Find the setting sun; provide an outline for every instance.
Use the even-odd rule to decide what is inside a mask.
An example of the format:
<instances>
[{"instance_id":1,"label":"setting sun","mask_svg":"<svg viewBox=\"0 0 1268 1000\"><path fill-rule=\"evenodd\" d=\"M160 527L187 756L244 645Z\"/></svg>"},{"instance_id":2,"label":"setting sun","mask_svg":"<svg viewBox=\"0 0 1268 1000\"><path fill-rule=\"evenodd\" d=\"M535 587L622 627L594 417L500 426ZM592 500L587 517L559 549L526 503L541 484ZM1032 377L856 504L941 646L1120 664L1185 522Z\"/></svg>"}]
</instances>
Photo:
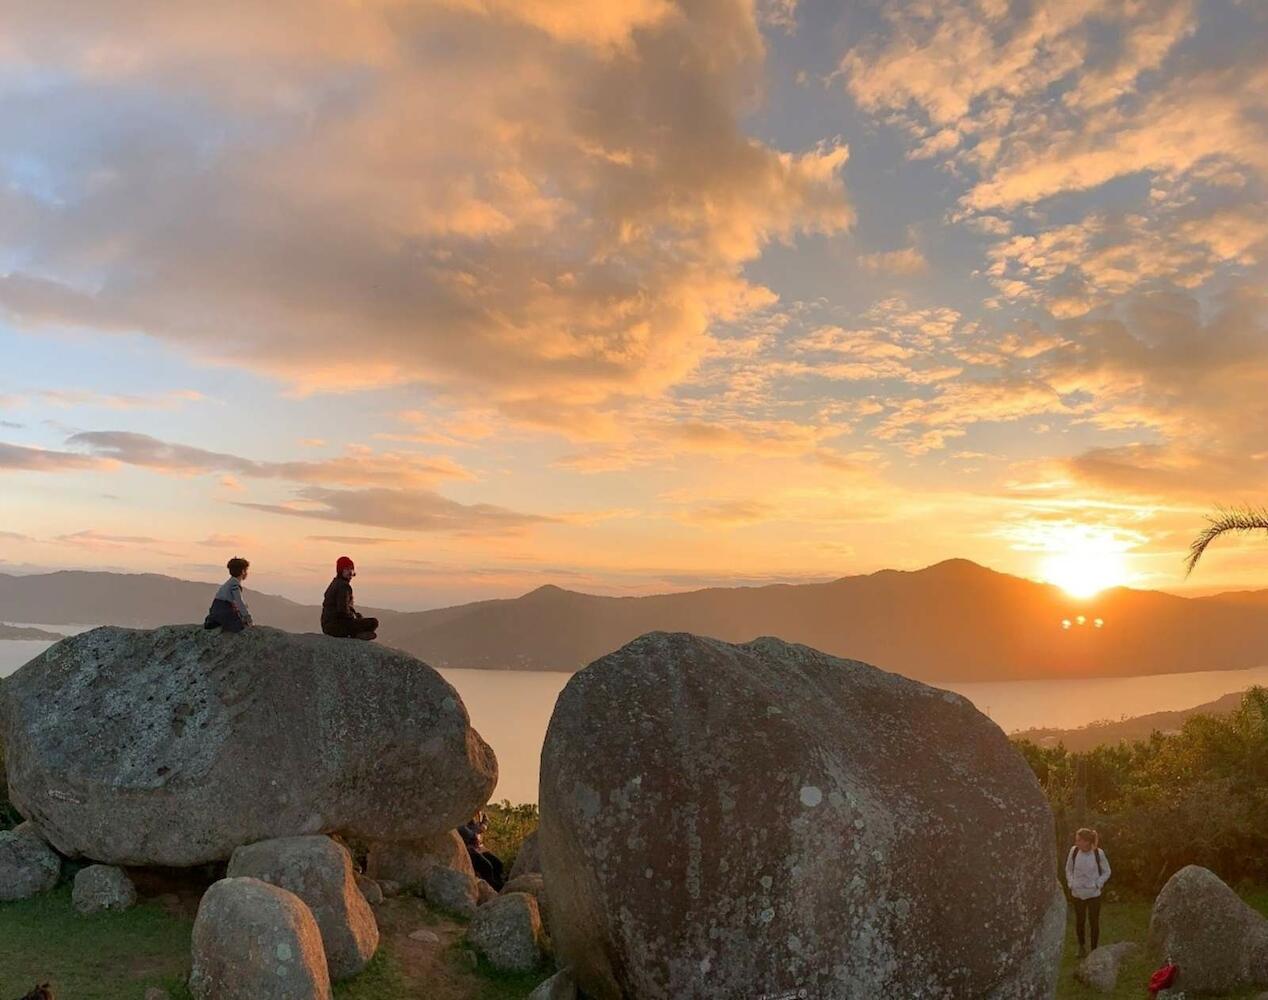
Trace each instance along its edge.
<instances>
[{"instance_id":1,"label":"setting sun","mask_svg":"<svg viewBox=\"0 0 1268 1000\"><path fill-rule=\"evenodd\" d=\"M1067 551L1053 554L1045 558L1041 566L1041 573L1045 580L1060 587L1072 596L1079 598L1089 598L1107 588L1122 585L1127 582L1129 575L1123 553L1092 545L1074 547Z\"/></svg>"}]
</instances>

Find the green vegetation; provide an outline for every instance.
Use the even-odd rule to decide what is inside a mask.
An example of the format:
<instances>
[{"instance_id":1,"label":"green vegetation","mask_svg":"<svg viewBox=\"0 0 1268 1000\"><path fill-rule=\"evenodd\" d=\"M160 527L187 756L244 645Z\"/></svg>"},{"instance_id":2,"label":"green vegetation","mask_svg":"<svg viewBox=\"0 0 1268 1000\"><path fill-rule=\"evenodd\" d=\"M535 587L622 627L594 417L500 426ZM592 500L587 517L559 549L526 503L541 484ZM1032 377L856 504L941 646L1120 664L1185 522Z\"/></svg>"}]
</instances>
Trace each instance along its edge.
<instances>
[{"instance_id":1,"label":"green vegetation","mask_svg":"<svg viewBox=\"0 0 1268 1000\"><path fill-rule=\"evenodd\" d=\"M1141 944L1142 948L1127 958L1121 966L1116 990L1111 994L1102 994L1076 982L1073 977L1078 962L1072 911L1068 920L1066 946L1057 992L1058 1000L1101 1000L1105 997L1138 999L1146 995L1145 986L1149 977L1159 964L1144 948L1152 905L1152 900L1134 899L1125 901L1107 900L1102 911L1101 924L1101 944L1108 944L1120 941L1133 941ZM1268 891L1242 893L1246 901L1268 917ZM1235 998L1258 997L1261 989L1257 988L1228 995Z\"/></svg>"},{"instance_id":2,"label":"green vegetation","mask_svg":"<svg viewBox=\"0 0 1268 1000\"><path fill-rule=\"evenodd\" d=\"M490 824L484 838L485 847L500 858L509 872L524 839L537 828L539 821L538 807L535 803L512 805L507 799L497 804L491 804L485 809Z\"/></svg>"},{"instance_id":3,"label":"green vegetation","mask_svg":"<svg viewBox=\"0 0 1268 1000\"><path fill-rule=\"evenodd\" d=\"M1024 740L1015 741L1041 782L1053 809L1060 857L1064 858L1078 826L1097 828L1115 871L1112 885L1119 891L1153 895L1176 870L1190 863L1208 867L1230 884L1268 885L1268 689L1254 688L1247 692L1239 708L1228 716L1192 716L1175 735L1153 734L1148 740L1073 753L1063 747L1041 748Z\"/></svg>"}]
</instances>

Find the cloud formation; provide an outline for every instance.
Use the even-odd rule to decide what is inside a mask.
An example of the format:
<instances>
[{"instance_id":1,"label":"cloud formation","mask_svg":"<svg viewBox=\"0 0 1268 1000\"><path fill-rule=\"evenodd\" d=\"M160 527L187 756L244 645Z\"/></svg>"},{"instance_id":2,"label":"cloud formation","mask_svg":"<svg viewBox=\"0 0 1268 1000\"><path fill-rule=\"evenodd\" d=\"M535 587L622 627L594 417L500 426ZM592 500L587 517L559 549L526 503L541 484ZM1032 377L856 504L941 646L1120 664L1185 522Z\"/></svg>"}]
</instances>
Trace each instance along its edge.
<instances>
[{"instance_id":1,"label":"cloud formation","mask_svg":"<svg viewBox=\"0 0 1268 1000\"><path fill-rule=\"evenodd\" d=\"M236 506L275 514L359 524L417 532L444 532L472 535L504 534L551 520L546 517L521 513L490 504L462 504L430 491L381 488L346 490L308 487L297 491L295 501L283 504L237 502Z\"/></svg>"},{"instance_id":2,"label":"cloud formation","mask_svg":"<svg viewBox=\"0 0 1268 1000\"><path fill-rule=\"evenodd\" d=\"M764 44L750 5L709 0L678 5L656 0L603 4L435 0L407 8L395 3L237 4L220 11L138 7L115 0L71 20L42 5L22 4L8 18L0 63L42 70L0 106L0 164L33 164L38 181L5 167L0 254L20 249L21 264L0 277L0 304L17 324L137 330L187 346L205 359L266 369L307 387L340 388L420 381L499 404L520 404L526 420L562 392L578 403L659 391L689 371L706 350L708 325L771 297L741 273L770 240L842 230L853 220L840 175L848 151L836 143L790 154L750 138L740 120L761 93Z\"/></svg>"}]
</instances>

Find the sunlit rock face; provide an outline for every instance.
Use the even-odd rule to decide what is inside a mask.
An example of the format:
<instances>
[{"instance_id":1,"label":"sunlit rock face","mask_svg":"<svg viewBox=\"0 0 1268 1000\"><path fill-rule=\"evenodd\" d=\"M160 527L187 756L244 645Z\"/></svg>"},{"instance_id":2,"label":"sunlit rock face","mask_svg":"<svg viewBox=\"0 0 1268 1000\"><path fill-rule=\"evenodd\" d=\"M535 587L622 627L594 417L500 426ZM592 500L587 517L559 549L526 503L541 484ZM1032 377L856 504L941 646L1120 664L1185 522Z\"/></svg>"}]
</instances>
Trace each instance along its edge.
<instances>
[{"instance_id":1,"label":"sunlit rock face","mask_svg":"<svg viewBox=\"0 0 1268 1000\"><path fill-rule=\"evenodd\" d=\"M332 831L375 841L426 839L451 830L487 801L497 780L495 755L474 730L457 692L429 666L406 654L369 643L253 627L236 635L174 625L152 630L103 627L60 642L5 681L2 712L11 800L62 854L115 864L188 866L226 858L240 845L271 838Z\"/></svg>"},{"instance_id":2,"label":"sunlit rock face","mask_svg":"<svg viewBox=\"0 0 1268 1000\"><path fill-rule=\"evenodd\" d=\"M740 646L686 634L651 633L592 664L569 681L552 716L542 759L540 843L553 935L561 967L571 966L583 991L597 998L786 997L1033 998L1054 995L1066 908L1057 883L1052 817L1037 781L1001 731L964 698L858 663L766 637Z\"/></svg>"}]
</instances>

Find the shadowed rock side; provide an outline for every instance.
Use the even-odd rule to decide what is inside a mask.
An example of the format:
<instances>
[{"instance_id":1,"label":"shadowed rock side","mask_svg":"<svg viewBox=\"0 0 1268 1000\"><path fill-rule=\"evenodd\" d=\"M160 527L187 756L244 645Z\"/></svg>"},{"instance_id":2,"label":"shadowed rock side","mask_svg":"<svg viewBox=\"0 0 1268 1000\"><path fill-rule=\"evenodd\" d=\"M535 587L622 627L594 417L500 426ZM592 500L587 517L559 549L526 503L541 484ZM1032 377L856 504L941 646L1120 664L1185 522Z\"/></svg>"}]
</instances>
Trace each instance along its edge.
<instances>
[{"instance_id":1,"label":"shadowed rock side","mask_svg":"<svg viewBox=\"0 0 1268 1000\"><path fill-rule=\"evenodd\" d=\"M7 679L1 709L11 801L61 853L114 864L188 866L229 857L235 847L262 839L334 831L370 840L419 839L448 832L488 800L497 779L495 755L474 730L457 692L431 668L407 654L374 645L256 627L234 636L190 626L171 626L149 631L106 627L65 639Z\"/></svg>"},{"instance_id":2,"label":"shadowed rock side","mask_svg":"<svg viewBox=\"0 0 1268 1000\"><path fill-rule=\"evenodd\" d=\"M1054 996L1066 905L1057 884L1051 814L1036 779L1001 731L960 696L769 637L739 646L686 634L652 633L593 663L569 682L555 707L542 758L540 843L551 929L561 967L571 966L583 991L599 1000L807 995L818 998L1036 998Z\"/></svg>"}]
</instances>

